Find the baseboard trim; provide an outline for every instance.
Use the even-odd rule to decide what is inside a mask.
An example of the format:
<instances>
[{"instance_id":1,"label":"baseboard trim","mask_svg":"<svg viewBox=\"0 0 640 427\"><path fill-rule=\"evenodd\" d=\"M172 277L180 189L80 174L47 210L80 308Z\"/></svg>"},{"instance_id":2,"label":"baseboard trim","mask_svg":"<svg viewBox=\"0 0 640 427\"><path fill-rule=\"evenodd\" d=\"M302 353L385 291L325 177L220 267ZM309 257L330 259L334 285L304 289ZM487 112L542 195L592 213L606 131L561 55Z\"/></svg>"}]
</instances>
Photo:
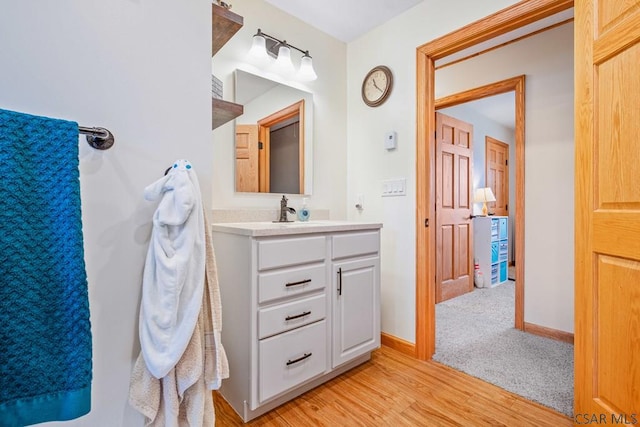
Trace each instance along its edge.
<instances>
[{"instance_id":1,"label":"baseboard trim","mask_svg":"<svg viewBox=\"0 0 640 427\"><path fill-rule=\"evenodd\" d=\"M381 333L381 344L390 348L398 351L404 354L416 358L416 353L415 344L409 342L402 339L385 333Z\"/></svg>"},{"instance_id":2,"label":"baseboard trim","mask_svg":"<svg viewBox=\"0 0 640 427\"><path fill-rule=\"evenodd\" d=\"M532 334L572 344L574 343L574 334L567 332L554 329L530 323L524 322L524 331Z\"/></svg>"}]
</instances>

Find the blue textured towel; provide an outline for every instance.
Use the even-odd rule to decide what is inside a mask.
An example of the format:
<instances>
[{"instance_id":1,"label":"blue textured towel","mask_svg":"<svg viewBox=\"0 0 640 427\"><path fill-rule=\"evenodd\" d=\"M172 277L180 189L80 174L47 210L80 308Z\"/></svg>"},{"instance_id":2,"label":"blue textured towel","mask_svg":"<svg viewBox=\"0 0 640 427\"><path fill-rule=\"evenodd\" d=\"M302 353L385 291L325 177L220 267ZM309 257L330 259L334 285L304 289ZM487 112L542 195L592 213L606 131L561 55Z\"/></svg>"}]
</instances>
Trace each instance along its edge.
<instances>
[{"instance_id":1,"label":"blue textured towel","mask_svg":"<svg viewBox=\"0 0 640 427\"><path fill-rule=\"evenodd\" d=\"M4 427L28 425L48 421L73 419L90 412L92 354L87 283L84 263L78 163L78 128L77 123L0 110L0 411L0 425Z\"/></svg>"}]
</instances>

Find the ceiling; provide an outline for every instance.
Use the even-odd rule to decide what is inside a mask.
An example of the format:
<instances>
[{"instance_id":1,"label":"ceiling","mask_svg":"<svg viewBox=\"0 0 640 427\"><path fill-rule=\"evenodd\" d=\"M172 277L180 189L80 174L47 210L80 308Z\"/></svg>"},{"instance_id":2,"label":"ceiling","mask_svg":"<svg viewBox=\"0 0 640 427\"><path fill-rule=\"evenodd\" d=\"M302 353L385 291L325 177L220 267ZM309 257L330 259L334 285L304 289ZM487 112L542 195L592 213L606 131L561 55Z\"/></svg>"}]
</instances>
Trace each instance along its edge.
<instances>
[{"instance_id":1,"label":"ceiling","mask_svg":"<svg viewBox=\"0 0 640 427\"><path fill-rule=\"evenodd\" d=\"M513 91L505 93L475 100L447 109L439 110L447 114L454 114L456 110L473 111L477 114L484 117L512 131L515 131L515 93Z\"/></svg>"},{"instance_id":2,"label":"ceiling","mask_svg":"<svg viewBox=\"0 0 640 427\"><path fill-rule=\"evenodd\" d=\"M296 0L264 0L274 6L312 26L346 43L350 42L371 30L423 1L424 0L328 0L311 2ZM540 20L511 32L476 45L436 61L436 66L440 66L473 56L529 34L535 33L543 29L573 19L573 7L553 16ZM475 109L482 114L508 128L514 128L514 101L511 95L491 97L471 103L469 107Z\"/></svg>"},{"instance_id":3,"label":"ceiling","mask_svg":"<svg viewBox=\"0 0 640 427\"><path fill-rule=\"evenodd\" d=\"M334 0L312 1L288 0L265 0L270 4L298 18L304 22L346 43L350 42L376 27L391 19L424 0Z\"/></svg>"}]
</instances>

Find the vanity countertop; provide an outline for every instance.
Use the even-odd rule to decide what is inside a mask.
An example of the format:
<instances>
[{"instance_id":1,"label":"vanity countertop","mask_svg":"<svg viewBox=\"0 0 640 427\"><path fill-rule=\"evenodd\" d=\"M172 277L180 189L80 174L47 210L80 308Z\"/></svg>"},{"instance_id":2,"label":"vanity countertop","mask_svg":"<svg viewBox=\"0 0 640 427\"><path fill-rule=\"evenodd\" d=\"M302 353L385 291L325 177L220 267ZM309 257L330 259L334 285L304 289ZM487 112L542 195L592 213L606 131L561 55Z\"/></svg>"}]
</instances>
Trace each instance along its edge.
<instances>
[{"instance_id":1,"label":"vanity countertop","mask_svg":"<svg viewBox=\"0 0 640 427\"><path fill-rule=\"evenodd\" d=\"M286 223L270 222L249 222L227 223L215 223L211 225L214 232L219 232L252 236L255 237L293 235L300 234L329 232L352 231L383 228L381 223L345 221L323 220L303 222L298 221Z\"/></svg>"}]
</instances>

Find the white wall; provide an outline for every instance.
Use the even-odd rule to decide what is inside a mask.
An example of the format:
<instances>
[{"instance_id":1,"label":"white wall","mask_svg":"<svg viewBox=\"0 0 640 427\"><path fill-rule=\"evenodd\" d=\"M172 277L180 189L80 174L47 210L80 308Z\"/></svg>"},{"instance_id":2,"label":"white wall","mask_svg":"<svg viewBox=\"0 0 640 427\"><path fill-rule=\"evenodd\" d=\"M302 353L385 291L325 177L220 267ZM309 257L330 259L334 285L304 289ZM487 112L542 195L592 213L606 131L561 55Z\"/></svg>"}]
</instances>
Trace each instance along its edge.
<instances>
[{"instance_id":1,"label":"white wall","mask_svg":"<svg viewBox=\"0 0 640 427\"><path fill-rule=\"evenodd\" d=\"M143 420L127 403L130 371L139 351L137 328L142 271L151 229L151 217L156 205L143 199L143 188L161 177L165 169L177 158L189 158L197 170L206 206L210 206L212 173L210 53L211 39L210 1L183 1L157 0L150 2L123 0L102 1L61 0L53 2L25 0L4 3L0 15L0 108L73 120L84 126L105 126L115 134L115 147L102 153L89 147L83 137L80 142L80 167L85 255L88 277L93 343L92 411L88 415L64 425L101 427L142 426Z\"/></svg>"},{"instance_id":2,"label":"white wall","mask_svg":"<svg viewBox=\"0 0 640 427\"><path fill-rule=\"evenodd\" d=\"M349 44L347 73L348 85L348 136L347 215L349 219L379 221L383 223L381 276L382 282L382 331L415 343L415 220L416 196L415 192L416 86L416 47L514 3L510 0L483 2L472 0L426 0L418 5ZM387 102L376 108L367 107L363 102L360 94L362 79L372 67L380 64L389 66L394 74L394 88ZM404 197L381 197L381 180L402 177L407 178L407 191ZM388 153L383 147L384 134L395 129L398 137L398 149ZM360 212L355 208L356 194L364 195L364 210Z\"/></svg>"},{"instance_id":3,"label":"white wall","mask_svg":"<svg viewBox=\"0 0 640 427\"><path fill-rule=\"evenodd\" d=\"M525 116L525 305L524 310L525 322L569 332L574 330L573 276L574 166L573 96L573 24L570 23L438 71L436 77L436 96L439 97L526 73Z\"/></svg>"},{"instance_id":4,"label":"white wall","mask_svg":"<svg viewBox=\"0 0 640 427\"><path fill-rule=\"evenodd\" d=\"M283 12L262 0L245 0L233 3L233 11L244 17L244 26L212 59L214 75L223 81L225 100L234 101L234 85L233 70L240 68L268 78L268 74L251 66L247 61L247 53L251 47L252 37L259 28L264 32L310 52L318 76L317 80L306 84L294 83L297 87L313 93L314 122L313 127L313 190L308 204L313 216L313 208L329 209L331 219L344 219L346 215L346 162L347 142L346 81L346 45L324 33ZM235 174L234 169L234 121L215 129L213 133L214 163L212 191L213 209L244 208L269 208L278 209L281 194L234 193ZM302 195L288 195L290 207L299 208L302 203ZM301 55L298 51L292 50L291 54L294 64L298 65ZM291 83L281 79L281 83Z\"/></svg>"}]
</instances>

